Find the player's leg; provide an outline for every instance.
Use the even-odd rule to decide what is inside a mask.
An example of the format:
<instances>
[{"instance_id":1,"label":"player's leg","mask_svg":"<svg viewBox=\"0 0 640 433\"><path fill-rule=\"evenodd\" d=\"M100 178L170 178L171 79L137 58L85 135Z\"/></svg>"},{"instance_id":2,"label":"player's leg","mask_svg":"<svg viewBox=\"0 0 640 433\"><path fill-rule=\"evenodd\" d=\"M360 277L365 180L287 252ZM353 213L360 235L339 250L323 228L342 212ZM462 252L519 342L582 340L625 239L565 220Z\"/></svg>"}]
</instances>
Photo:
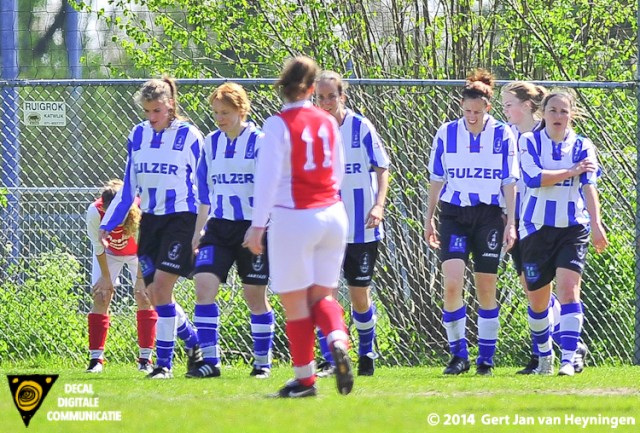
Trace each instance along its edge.
<instances>
[{"instance_id":1,"label":"player's leg","mask_svg":"<svg viewBox=\"0 0 640 433\"><path fill-rule=\"evenodd\" d=\"M345 254L348 222L343 203L340 202L318 211L317 216L321 222L322 232L314 248L312 257L313 263L313 285L309 290L309 302L314 323L325 335L335 363L335 374L338 390L342 394L349 394L352 389L354 380L351 362L348 355L349 337L344 318L344 311L337 299L332 296L333 291L338 287L340 274Z\"/></svg>"},{"instance_id":2,"label":"player's leg","mask_svg":"<svg viewBox=\"0 0 640 433\"><path fill-rule=\"evenodd\" d=\"M216 299L221 281L217 275L213 273L213 245L202 245L198 252L196 262L194 279L196 294L196 302L194 320L202 353L202 361L188 367L185 377L190 378L204 378L220 376L221 355L219 343L219 334L220 312Z\"/></svg>"},{"instance_id":3,"label":"player's leg","mask_svg":"<svg viewBox=\"0 0 640 433\"><path fill-rule=\"evenodd\" d=\"M358 334L359 341L358 354L358 375L367 376L373 376L375 367L374 361L377 356L374 350L376 315L375 306L372 301L370 288L378 252L378 241L359 244L348 244L347 246L343 268L349 291L352 308L352 319Z\"/></svg>"},{"instance_id":4,"label":"player's leg","mask_svg":"<svg viewBox=\"0 0 640 433\"><path fill-rule=\"evenodd\" d=\"M104 357L104 349L110 324L109 307L113 296L113 292L102 291L94 293L92 309L88 315L88 329L90 360L89 365L85 371L89 373L99 373L103 371ZM111 284L115 286L123 266L123 262L116 257L106 253L104 256L111 279ZM101 275L100 267L98 263L98 260L94 254L92 268L92 282L91 286L94 287Z\"/></svg>"},{"instance_id":5,"label":"player's leg","mask_svg":"<svg viewBox=\"0 0 640 433\"><path fill-rule=\"evenodd\" d=\"M134 297L137 307L136 319L139 351L138 364L138 370L149 374L153 369L152 359L151 361L156 335L156 327L158 316L149 299L141 272L138 265L137 257L136 256L127 259L127 265L130 274L134 279Z\"/></svg>"},{"instance_id":6,"label":"player's leg","mask_svg":"<svg viewBox=\"0 0 640 433\"><path fill-rule=\"evenodd\" d=\"M268 245L264 250L264 254L254 255L246 248L242 247L242 241L249 225L243 228L241 238L236 245L235 254L238 273L243 283L243 294L250 313L249 319L253 345L254 364L250 376L260 379L268 378L271 370L273 339L275 332L275 317L267 296L267 286L269 279L269 262Z\"/></svg>"}]
</instances>

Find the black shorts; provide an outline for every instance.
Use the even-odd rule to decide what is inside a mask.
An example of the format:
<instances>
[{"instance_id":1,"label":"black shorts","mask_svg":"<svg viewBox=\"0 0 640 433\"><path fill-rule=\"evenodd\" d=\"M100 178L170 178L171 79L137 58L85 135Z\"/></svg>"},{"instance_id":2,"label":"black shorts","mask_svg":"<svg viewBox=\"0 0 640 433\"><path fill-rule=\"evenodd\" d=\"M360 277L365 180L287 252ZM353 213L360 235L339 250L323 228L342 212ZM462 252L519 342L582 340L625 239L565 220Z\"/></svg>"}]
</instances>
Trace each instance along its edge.
<instances>
[{"instance_id":1,"label":"black shorts","mask_svg":"<svg viewBox=\"0 0 640 433\"><path fill-rule=\"evenodd\" d=\"M234 221L216 218L212 218L207 221L204 235L201 237L195 262L195 269L194 274L203 273L211 273L217 276L221 282L225 283L232 265L236 263L239 276L244 284L257 285L267 285L269 277L269 265L266 245L263 254L257 256L252 254L248 249L242 246L246 232L251 225L251 221Z\"/></svg>"},{"instance_id":2,"label":"black shorts","mask_svg":"<svg viewBox=\"0 0 640 433\"><path fill-rule=\"evenodd\" d=\"M190 275L193 265L193 258L191 243L195 227L196 214L189 212L181 212L165 215L143 214L140 225L140 233L138 245L138 257L145 283L147 286L153 281L156 269L161 270L169 273L186 277Z\"/></svg>"},{"instance_id":3,"label":"black shorts","mask_svg":"<svg viewBox=\"0 0 640 433\"><path fill-rule=\"evenodd\" d=\"M347 244L345 256L343 264L343 274L348 286L367 287L371 285L373 275L378 254L378 249L379 241L364 243L351 243Z\"/></svg>"},{"instance_id":4,"label":"black shorts","mask_svg":"<svg viewBox=\"0 0 640 433\"><path fill-rule=\"evenodd\" d=\"M557 268L565 268L582 274L586 261L586 256L589 240L589 231L587 227L582 225L577 225L565 228L559 228L546 226L521 240L521 247L523 270L528 290L533 291L537 290L551 282L555 277Z\"/></svg>"},{"instance_id":5,"label":"black shorts","mask_svg":"<svg viewBox=\"0 0 640 433\"><path fill-rule=\"evenodd\" d=\"M441 201L440 224L439 228L441 245L439 254L442 262L452 259L461 259L467 264L470 254L473 254L474 272L497 274L500 261L500 254L502 246L503 235L505 226L501 207L483 204L467 207L462 207Z\"/></svg>"},{"instance_id":6,"label":"black shorts","mask_svg":"<svg viewBox=\"0 0 640 433\"><path fill-rule=\"evenodd\" d=\"M522 274L523 270L522 263L521 248L521 244L518 236L517 236L513 246L509 251L513 264L518 276ZM518 233L519 221L516 221L516 234Z\"/></svg>"}]
</instances>

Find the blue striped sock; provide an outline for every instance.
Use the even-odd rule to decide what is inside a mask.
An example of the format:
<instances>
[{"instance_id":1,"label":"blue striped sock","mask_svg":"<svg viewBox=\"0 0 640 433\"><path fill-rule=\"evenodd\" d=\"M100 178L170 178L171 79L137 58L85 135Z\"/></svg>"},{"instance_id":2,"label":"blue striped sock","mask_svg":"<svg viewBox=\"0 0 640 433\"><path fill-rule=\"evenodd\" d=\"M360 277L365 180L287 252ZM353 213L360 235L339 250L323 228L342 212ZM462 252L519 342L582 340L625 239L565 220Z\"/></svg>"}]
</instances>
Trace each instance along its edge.
<instances>
[{"instance_id":1,"label":"blue striped sock","mask_svg":"<svg viewBox=\"0 0 640 433\"><path fill-rule=\"evenodd\" d=\"M477 365L484 363L490 365L494 365L493 359L496 349L499 327L499 309L497 306L495 309L487 310L480 308L478 310L478 318L477 322L478 330L478 342L479 348L478 352Z\"/></svg>"},{"instance_id":2,"label":"blue striped sock","mask_svg":"<svg viewBox=\"0 0 640 433\"><path fill-rule=\"evenodd\" d=\"M451 312L443 310L443 325L445 328L450 349L451 354L468 360L468 354L466 334L466 306L464 305L459 309Z\"/></svg>"},{"instance_id":3,"label":"blue striped sock","mask_svg":"<svg viewBox=\"0 0 640 433\"><path fill-rule=\"evenodd\" d=\"M251 326L251 332L253 340L254 356L254 364L256 368L271 368L272 354L272 349L275 327L275 323L273 310L266 313L258 315L251 314L250 320Z\"/></svg>"},{"instance_id":4,"label":"blue striped sock","mask_svg":"<svg viewBox=\"0 0 640 433\"><path fill-rule=\"evenodd\" d=\"M171 369L175 343L176 317L176 311L175 304L157 305L155 309L158 315L156 342L156 347L157 365Z\"/></svg>"},{"instance_id":5,"label":"blue striped sock","mask_svg":"<svg viewBox=\"0 0 640 433\"><path fill-rule=\"evenodd\" d=\"M198 342L198 337L197 332L194 326L188 318L182 307L177 303L175 304L177 319L177 336L185 342L185 347L189 349L193 348Z\"/></svg>"},{"instance_id":6,"label":"blue striped sock","mask_svg":"<svg viewBox=\"0 0 640 433\"><path fill-rule=\"evenodd\" d=\"M209 364L220 365L220 351L218 343L219 309L217 303L212 304L197 304L195 307L195 315L194 319L198 332L199 339L204 361Z\"/></svg>"},{"instance_id":7,"label":"blue striped sock","mask_svg":"<svg viewBox=\"0 0 640 433\"><path fill-rule=\"evenodd\" d=\"M534 339L534 345L538 350L538 354L541 356L547 356L552 354L552 344L550 334L550 324L549 311L548 309L538 313L535 312L528 306L528 318L531 334Z\"/></svg>"},{"instance_id":8,"label":"blue striped sock","mask_svg":"<svg viewBox=\"0 0 640 433\"><path fill-rule=\"evenodd\" d=\"M372 303L370 307L366 312L360 313L352 310L353 321L358 333L359 341L359 350L358 352L361 357L374 352L373 344L375 339L376 311L375 307Z\"/></svg>"},{"instance_id":9,"label":"blue striped sock","mask_svg":"<svg viewBox=\"0 0 640 433\"><path fill-rule=\"evenodd\" d=\"M323 359L333 365L335 365L332 355L325 337L321 330L317 327L316 331L318 339L320 349Z\"/></svg>"},{"instance_id":10,"label":"blue striped sock","mask_svg":"<svg viewBox=\"0 0 640 433\"><path fill-rule=\"evenodd\" d=\"M560 327L561 337L562 359L561 363L572 363L581 333L584 316L581 302L565 304L561 305Z\"/></svg>"}]
</instances>

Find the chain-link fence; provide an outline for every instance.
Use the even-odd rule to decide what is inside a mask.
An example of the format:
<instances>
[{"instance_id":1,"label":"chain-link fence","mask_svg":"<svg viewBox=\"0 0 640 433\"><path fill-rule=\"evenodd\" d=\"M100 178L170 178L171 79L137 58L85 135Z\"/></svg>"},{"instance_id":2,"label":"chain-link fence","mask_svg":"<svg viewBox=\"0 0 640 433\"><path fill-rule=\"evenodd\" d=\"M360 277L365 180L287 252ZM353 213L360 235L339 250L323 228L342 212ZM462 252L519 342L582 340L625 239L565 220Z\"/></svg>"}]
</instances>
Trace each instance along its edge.
<instances>
[{"instance_id":1,"label":"chain-link fence","mask_svg":"<svg viewBox=\"0 0 640 433\"><path fill-rule=\"evenodd\" d=\"M6 190L0 225L0 360L27 361L37 356L59 356L75 362L86 357L86 315L89 303L90 244L85 233L85 212L106 179L123 176L126 138L132 126L140 121L142 114L132 99L143 80L116 80L112 81L34 81L0 82L3 122L1 140L2 183ZM441 322L441 277L435 252L429 249L421 236L428 192L427 162L433 135L443 121L461 116L458 101L461 81L400 81L352 80L348 105L373 120L392 158L392 179L386 218L387 235L378 265L373 295L379 311L377 348L383 365L439 364L447 357L447 342ZM633 316L639 302L635 294L636 109L635 86L625 84L557 83L576 88L586 116L576 122L575 128L595 142L604 174L600 186L603 216L609 232L610 248L599 257L591 250L583 280L583 298L586 309L584 339L590 348L592 364L633 362L639 336ZM529 351L526 299L511 264L506 261L500 272L501 331L496 360L501 366L523 362ZM247 311L237 279L231 278L232 283L221 291L222 346L226 362L251 359L251 343ZM130 283L124 281L112 306L113 319L105 355L112 361L134 360L136 351L134 303ZM183 80L179 82L181 108L205 134L215 128L206 99L219 80ZM252 98L252 118L258 125L282 104L267 80L241 80ZM477 310L470 271L468 272L466 297L470 307L469 338L473 347L476 342L475 315ZM182 280L176 296L190 313L194 309L193 283ZM282 314L278 314L275 354L279 359L288 359ZM503 117L496 102L494 115ZM275 296L271 302L281 311Z\"/></svg>"}]
</instances>

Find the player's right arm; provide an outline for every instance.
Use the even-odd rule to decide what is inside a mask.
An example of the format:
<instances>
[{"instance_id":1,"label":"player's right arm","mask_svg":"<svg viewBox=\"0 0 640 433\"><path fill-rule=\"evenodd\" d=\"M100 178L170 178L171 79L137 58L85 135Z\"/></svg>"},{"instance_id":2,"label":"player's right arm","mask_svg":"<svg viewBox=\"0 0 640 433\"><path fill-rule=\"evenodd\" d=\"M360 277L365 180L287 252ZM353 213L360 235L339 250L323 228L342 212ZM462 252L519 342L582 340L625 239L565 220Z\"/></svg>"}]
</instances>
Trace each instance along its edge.
<instances>
[{"instance_id":1,"label":"player's right arm","mask_svg":"<svg viewBox=\"0 0 640 433\"><path fill-rule=\"evenodd\" d=\"M109 294L114 292L114 289L107 261L107 257L105 247L101 241L99 226L100 226L100 215L98 210L94 204L91 204L87 211L86 217L87 233L92 245L93 253L96 257L97 262L100 269L100 276L95 285L91 288L91 293L94 298L98 297L102 297L103 301L109 300Z\"/></svg>"},{"instance_id":2,"label":"player's right arm","mask_svg":"<svg viewBox=\"0 0 640 433\"><path fill-rule=\"evenodd\" d=\"M130 137L128 141L128 157L126 163L122 188L117 193L113 199L102 220L100 229L107 234L124 222L137 194L137 178L135 170L135 165L133 159L133 144Z\"/></svg>"}]
</instances>

